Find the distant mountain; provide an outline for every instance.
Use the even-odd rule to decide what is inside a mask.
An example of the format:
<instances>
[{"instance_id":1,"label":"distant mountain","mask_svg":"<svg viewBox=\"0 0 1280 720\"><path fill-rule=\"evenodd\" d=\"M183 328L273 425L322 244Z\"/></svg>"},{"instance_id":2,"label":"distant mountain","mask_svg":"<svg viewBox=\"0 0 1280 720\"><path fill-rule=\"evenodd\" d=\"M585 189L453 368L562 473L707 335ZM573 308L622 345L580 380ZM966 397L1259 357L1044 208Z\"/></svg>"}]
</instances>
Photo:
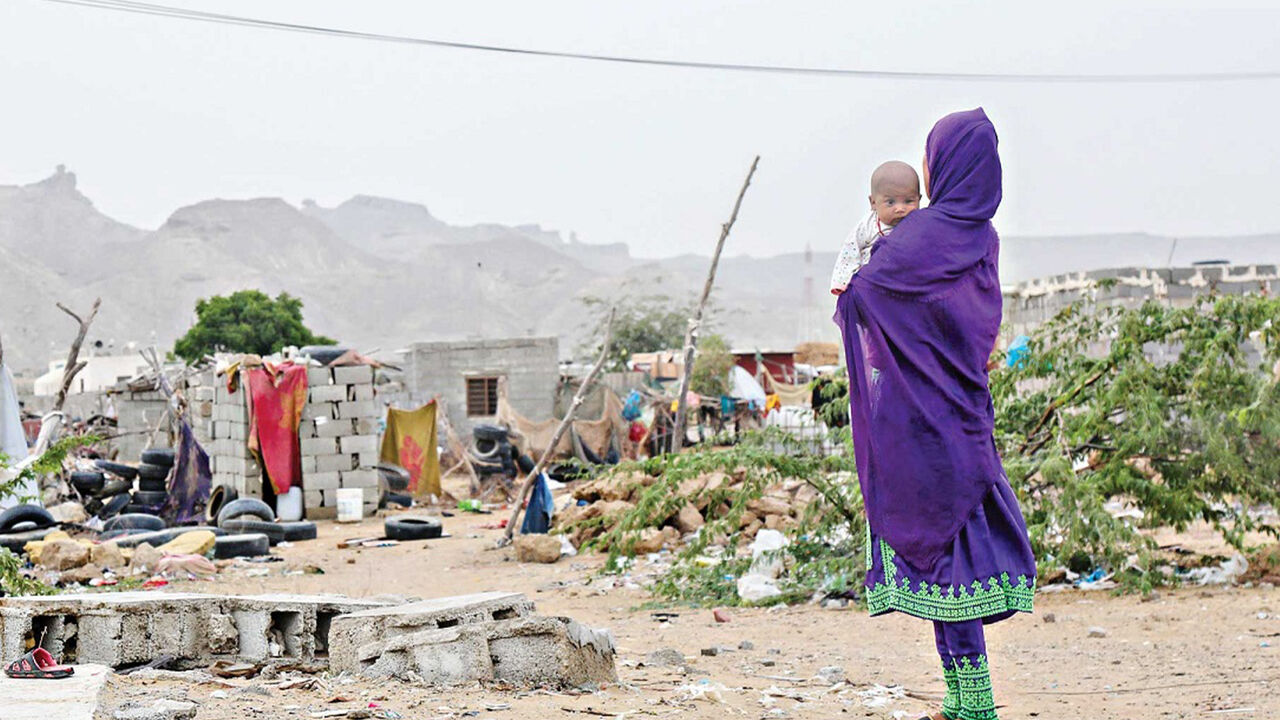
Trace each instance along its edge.
<instances>
[{"instance_id":1,"label":"distant mountain","mask_svg":"<svg viewBox=\"0 0 1280 720\"><path fill-rule=\"evenodd\" d=\"M60 167L52 177L29 185L0 188L0 329L7 364L30 373L63 356L76 328L54 305L59 300L82 312L99 295L104 303L90 338L120 349L130 342L167 349L191 324L196 299L247 288L290 293L303 299L306 322L314 330L360 348L387 352L415 341L501 336L558 335L565 355L583 345L597 324L583 300L597 298L636 302L658 295L686 302L702 289L708 258L694 254L654 261L633 258L625 244L588 244L536 225L452 225L433 216L424 205L360 195L329 209L306 201L300 209L280 199L210 200L178 209L157 230L138 229L101 214L77 189L75 175ZM713 299L713 329L743 349L789 347L802 340L839 338L830 320L832 302L826 288L839 237L818 252L785 254L767 258L727 257L722 260ZM1238 262L1280 262L1280 236L1173 240L1143 234L1062 238L1004 238L1001 275L1005 283L1068 271L1137 265L1186 264L1195 260L1223 258Z\"/></svg>"}]
</instances>

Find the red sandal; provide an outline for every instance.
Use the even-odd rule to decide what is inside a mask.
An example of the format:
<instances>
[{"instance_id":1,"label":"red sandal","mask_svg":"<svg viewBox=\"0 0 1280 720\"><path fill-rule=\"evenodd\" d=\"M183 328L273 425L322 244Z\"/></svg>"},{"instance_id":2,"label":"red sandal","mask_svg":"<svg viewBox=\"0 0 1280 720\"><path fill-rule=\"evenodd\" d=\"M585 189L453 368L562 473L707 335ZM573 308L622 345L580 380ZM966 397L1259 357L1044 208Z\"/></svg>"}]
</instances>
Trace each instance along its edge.
<instances>
[{"instance_id":1,"label":"red sandal","mask_svg":"<svg viewBox=\"0 0 1280 720\"><path fill-rule=\"evenodd\" d=\"M58 664L50 654L45 649L38 647L8 665L5 669L5 674L12 678L31 679L58 679L74 675L74 668Z\"/></svg>"}]
</instances>

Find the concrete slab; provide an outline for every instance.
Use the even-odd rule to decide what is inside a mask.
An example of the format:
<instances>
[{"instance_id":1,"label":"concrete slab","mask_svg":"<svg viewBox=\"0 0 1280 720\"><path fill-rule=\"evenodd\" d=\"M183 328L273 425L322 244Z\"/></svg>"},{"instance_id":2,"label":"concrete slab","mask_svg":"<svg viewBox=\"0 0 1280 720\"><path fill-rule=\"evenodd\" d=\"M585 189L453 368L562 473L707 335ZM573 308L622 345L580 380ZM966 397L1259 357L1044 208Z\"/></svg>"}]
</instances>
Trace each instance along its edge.
<instances>
[{"instance_id":1,"label":"concrete slab","mask_svg":"<svg viewBox=\"0 0 1280 720\"><path fill-rule=\"evenodd\" d=\"M12 679L0 674L0 717L11 720L93 720L99 698L111 669L106 666L87 664L75 666L75 674L69 678L53 680Z\"/></svg>"},{"instance_id":2,"label":"concrete slab","mask_svg":"<svg viewBox=\"0 0 1280 720\"><path fill-rule=\"evenodd\" d=\"M522 594L514 593L491 592L471 595L441 598L351 613L333 618L329 634L329 654L331 670L335 672L358 672L365 668L368 655L361 657L361 648L391 637L432 630L440 630L467 625L526 617L533 614L535 605Z\"/></svg>"}]
</instances>

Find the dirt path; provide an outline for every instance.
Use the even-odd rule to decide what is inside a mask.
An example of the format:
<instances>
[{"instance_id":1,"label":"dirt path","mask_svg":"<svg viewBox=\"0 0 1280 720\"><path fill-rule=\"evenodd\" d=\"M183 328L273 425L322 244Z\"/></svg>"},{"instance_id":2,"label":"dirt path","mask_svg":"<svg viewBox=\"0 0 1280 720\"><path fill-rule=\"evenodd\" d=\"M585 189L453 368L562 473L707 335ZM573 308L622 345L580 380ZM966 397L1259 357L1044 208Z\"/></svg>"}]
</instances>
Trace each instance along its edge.
<instances>
[{"instance_id":1,"label":"dirt path","mask_svg":"<svg viewBox=\"0 0 1280 720\"><path fill-rule=\"evenodd\" d=\"M516 564L510 550L491 550L500 531L479 528L498 517L469 515L444 520L450 538L387 548L337 550L340 538L379 534L380 520L347 527L323 522L318 540L278 550L286 562L227 569L216 581L174 583L173 590L219 593L295 592L434 597L485 591L524 591L544 614L568 615L587 624L611 628L617 639L620 684L592 694L516 693L473 687L442 692L399 682L323 679L316 688L282 690L261 679L233 682L236 687L117 677L111 681L101 719L125 700L167 696L198 701L200 720L315 717L314 712L377 705L407 718L491 718L499 720L613 715L758 718L917 717L931 706L914 697L899 697L877 707L874 685L901 687L924 697L941 692L941 678L928 623L904 616L870 618L861 610L826 610L815 607L730 610L731 622L716 624L709 609L673 608L680 616L664 623L638 607L650 599L642 588L614 578L592 579L600 558L567 558L554 565ZM1280 718L1280 590L1266 588L1163 591L1155 600L1071 591L1038 595L1037 612L990 627L988 642L1001 718ZM646 654L669 646L689 657L689 675L668 667L643 667ZM843 668L849 683L834 688L813 676L832 664ZM712 657L699 654L713 645L733 649ZM1106 637L1089 637L1090 627L1102 627ZM637 580L647 571L643 559L636 569ZM306 574L307 565L322 569L324 574Z\"/></svg>"}]
</instances>

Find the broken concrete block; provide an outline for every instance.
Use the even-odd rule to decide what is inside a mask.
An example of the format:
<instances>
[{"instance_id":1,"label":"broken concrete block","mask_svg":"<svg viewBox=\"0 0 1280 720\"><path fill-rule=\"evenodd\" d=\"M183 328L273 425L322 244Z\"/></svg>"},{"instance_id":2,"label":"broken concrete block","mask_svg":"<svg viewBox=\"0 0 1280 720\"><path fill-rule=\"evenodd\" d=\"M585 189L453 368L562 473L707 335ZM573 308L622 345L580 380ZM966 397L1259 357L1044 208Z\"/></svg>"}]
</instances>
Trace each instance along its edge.
<instances>
[{"instance_id":1,"label":"broken concrete block","mask_svg":"<svg viewBox=\"0 0 1280 720\"><path fill-rule=\"evenodd\" d=\"M520 687L578 688L617 680L615 665L615 643L611 633L606 630L588 628L568 618L558 617L528 617L492 623L489 634L489 653L493 663L494 680Z\"/></svg>"},{"instance_id":2,"label":"broken concrete block","mask_svg":"<svg viewBox=\"0 0 1280 720\"><path fill-rule=\"evenodd\" d=\"M361 649L390 637L428 630L434 630L527 616L534 612L534 605L523 594L492 592L471 595L441 598L396 606L367 610L333 618L328 638L331 669L335 672L360 672L368 667L367 657L361 657Z\"/></svg>"},{"instance_id":3,"label":"broken concrete block","mask_svg":"<svg viewBox=\"0 0 1280 720\"><path fill-rule=\"evenodd\" d=\"M560 559L562 544L559 536L543 534L522 534L516 536L514 543L516 557L519 562L526 563L555 563Z\"/></svg>"}]
</instances>

